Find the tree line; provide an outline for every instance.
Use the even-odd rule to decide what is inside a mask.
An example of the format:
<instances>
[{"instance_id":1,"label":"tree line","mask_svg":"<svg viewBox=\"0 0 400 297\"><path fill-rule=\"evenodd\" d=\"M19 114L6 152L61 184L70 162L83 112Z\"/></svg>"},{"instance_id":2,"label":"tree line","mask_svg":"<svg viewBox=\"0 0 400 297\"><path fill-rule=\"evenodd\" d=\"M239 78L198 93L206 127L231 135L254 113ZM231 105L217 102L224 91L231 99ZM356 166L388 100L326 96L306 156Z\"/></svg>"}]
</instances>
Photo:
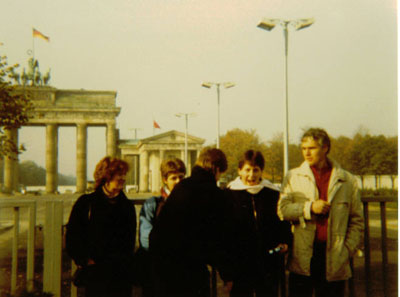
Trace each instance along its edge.
<instances>
[{"instance_id":1,"label":"tree line","mask_svg":"<svg viewBox=\"0 0 400 297\"><path fill-rule=\"evenodd\" d=\"M41 186L46 184L46 169L38 165L34 161L29 160L18 163L18 183L25 186ZM71 176L64 175L59 173L58 176L58 185L76 185L76 178ZM0 184L3 180L4 166L4 162L2 158L0 158Z\"/></svg>"},{"instance_id":2,"label":"tree line","mask_svg":"<svg viewBox=\"0 0 400 297\"><path fill-rule=\"evenodd\" d=\"M382 135L372 135L366 131L360 130L352 138L344 136L331 137L331 149L328 156L336 161L345 169L356 175L360 175L362 186L366 175L373 175L378 179L380 175L389 175L392 179L392 188L394 185L394 180L398 173L398 136L390 137ZM242 154L248 149L254 149L262 152L266 162L264 172L264 176L273 182L278 183L282 182L283 174L283 134L277 134L267 141L262 141L254 129L248 130L244 130L237 128L229 131L220 138L220 146L227 156L229 167L224 177L230 180L237 176L237 165ZM303 161L303 159L300 147L300 142L296 144L289 144L289 168L294 168L300 165Z\"/></svg>"}]
</instances>

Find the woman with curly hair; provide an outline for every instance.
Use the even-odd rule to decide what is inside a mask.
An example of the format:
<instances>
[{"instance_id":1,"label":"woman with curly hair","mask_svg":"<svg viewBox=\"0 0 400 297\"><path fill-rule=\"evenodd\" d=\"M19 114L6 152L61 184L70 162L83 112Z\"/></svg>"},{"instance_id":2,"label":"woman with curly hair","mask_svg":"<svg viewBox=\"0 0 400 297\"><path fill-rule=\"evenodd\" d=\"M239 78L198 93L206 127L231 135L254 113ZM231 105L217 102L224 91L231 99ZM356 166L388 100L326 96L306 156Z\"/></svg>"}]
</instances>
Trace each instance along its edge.
<instances>
[{"instance_id":1,"label":"woman with curly hair","mask_svg":"<svg viewBox=\"0 0 400 297\"><path fill-rule=\"evenodd\" d=\"M67 227L66 240L67 251L78 267L82 267L85 272L85 297L95 297L126 297L131 296L132 289L133 259L136 235L136 216L133 202L128 200L123 191L124 184L129 167L125 161L112 157L104 157L97 165L94 173L95 189L93 193L82 195L75 203L72 209Z\"/></svg>"}]
</instances>

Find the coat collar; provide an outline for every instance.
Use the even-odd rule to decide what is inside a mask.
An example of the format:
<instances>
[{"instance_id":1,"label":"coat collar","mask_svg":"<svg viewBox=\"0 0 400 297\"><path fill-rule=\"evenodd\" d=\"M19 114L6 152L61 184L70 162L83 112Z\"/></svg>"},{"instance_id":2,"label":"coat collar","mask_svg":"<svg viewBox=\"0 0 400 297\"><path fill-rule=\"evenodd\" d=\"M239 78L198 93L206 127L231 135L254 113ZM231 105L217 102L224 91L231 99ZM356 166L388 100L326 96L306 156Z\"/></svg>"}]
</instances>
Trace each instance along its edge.
<instances>
[{"instance_id":1,"label":"coat collar","mask_svg":"<svg viewBox=\"0 0 400 297\"><path fill-rule=\"evenodd\" d=\"M253 186L249 186L244 184L240 178L239 175L235 180L231 181L228 185L228 188L234 190L245 190L252 194L256 194L262 190L265 187L279 192L281 190L280 189L267 179L262 179L260 183L260 184Z\"/></svg>"},{"instance_id":2,"label":"coat collar","mask_svg":"<svg viewBox=\"0 0 400 297\"><path fill-rule=\"evenodd\" d=\"M331 177L329 182L328 193L328 201L331 202L335 196L336 192L338 191L342 184L342 183L346 181L346 176L345 172L335 160L331 159L328 158L328 162L331 164L332 168L332 172ZM313 181L314 185L315 183L315 179L312 171L309 165L306 161L304 161L299 168L299 174L306 176ZM317 194L317 192L314 193Z\"/></svg>"},{"instance_id":3,"label":"coat collar","mask_svg":"<svg viewBox=\"0 0 400 297\"><path fill-rule=\"evenodd\" d=\"M191 175L191 178L198 181L207 182L211 182L216 184L216 182L214 174L212 172L208 171L201 167L196 165L196 166L193 167Z\"/></svg>"},{"instance_id":4,"label":"coat collar","mask_svg":"<svg viewBox=\"0 0 400 297\"><path fill-rule=\"evenodd\" d=\"M328 158L328 162L331 164L332 168L331 182L339 180L344 181L346 180L346 177L345 172L335 160ZM314 180L314 176L312 171L309 165L305 160L300 166L299 169L299 173L303 175L307 176Z\"/></svg>"}]
</instances>

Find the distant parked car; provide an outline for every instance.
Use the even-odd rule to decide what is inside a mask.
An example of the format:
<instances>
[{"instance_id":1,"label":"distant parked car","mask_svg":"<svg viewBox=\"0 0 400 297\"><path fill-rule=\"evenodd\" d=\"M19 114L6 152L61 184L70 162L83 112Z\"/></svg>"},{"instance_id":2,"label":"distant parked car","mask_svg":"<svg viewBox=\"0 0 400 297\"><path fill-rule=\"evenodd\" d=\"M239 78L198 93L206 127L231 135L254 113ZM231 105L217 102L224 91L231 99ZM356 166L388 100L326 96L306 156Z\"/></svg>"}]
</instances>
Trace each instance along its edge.
<instances>
[{"instance_id":1,"label":"distant parked car","mask_svg":"<svg viewBox=\"0 0 400 297\"><path fill-rule=\"evenodd\" d=\"M27 194L27 190L25 185L21 184L19 184L17 188L17 191L22 194Z\"/></svg>"}]
</instances>

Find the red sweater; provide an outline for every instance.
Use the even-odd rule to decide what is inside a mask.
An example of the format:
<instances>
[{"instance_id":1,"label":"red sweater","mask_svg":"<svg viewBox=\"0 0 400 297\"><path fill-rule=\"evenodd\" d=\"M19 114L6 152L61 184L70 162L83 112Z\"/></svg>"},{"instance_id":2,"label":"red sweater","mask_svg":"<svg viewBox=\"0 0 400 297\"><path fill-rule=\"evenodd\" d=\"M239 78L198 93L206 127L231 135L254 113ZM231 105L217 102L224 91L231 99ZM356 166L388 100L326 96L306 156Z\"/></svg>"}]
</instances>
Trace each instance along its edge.
<instances>
[{"instance_id":1,"label":"red sweater","mask_svg":"<svg viewBox=\"0 0 400 297\"><path fill-rule=\"evenodd\" d=\"M332 171L332 167L330 165L324 168L319 171L319 170L312 166L311 167L316 183L318 189L319 195L319 199L327 201L327 197L329 182ZM325 215L319 215L317 218L317 222L316 235L315 240L318 242L326 242L327 238L328 221L329 213Z\"/></svg>"}]
</instances>

